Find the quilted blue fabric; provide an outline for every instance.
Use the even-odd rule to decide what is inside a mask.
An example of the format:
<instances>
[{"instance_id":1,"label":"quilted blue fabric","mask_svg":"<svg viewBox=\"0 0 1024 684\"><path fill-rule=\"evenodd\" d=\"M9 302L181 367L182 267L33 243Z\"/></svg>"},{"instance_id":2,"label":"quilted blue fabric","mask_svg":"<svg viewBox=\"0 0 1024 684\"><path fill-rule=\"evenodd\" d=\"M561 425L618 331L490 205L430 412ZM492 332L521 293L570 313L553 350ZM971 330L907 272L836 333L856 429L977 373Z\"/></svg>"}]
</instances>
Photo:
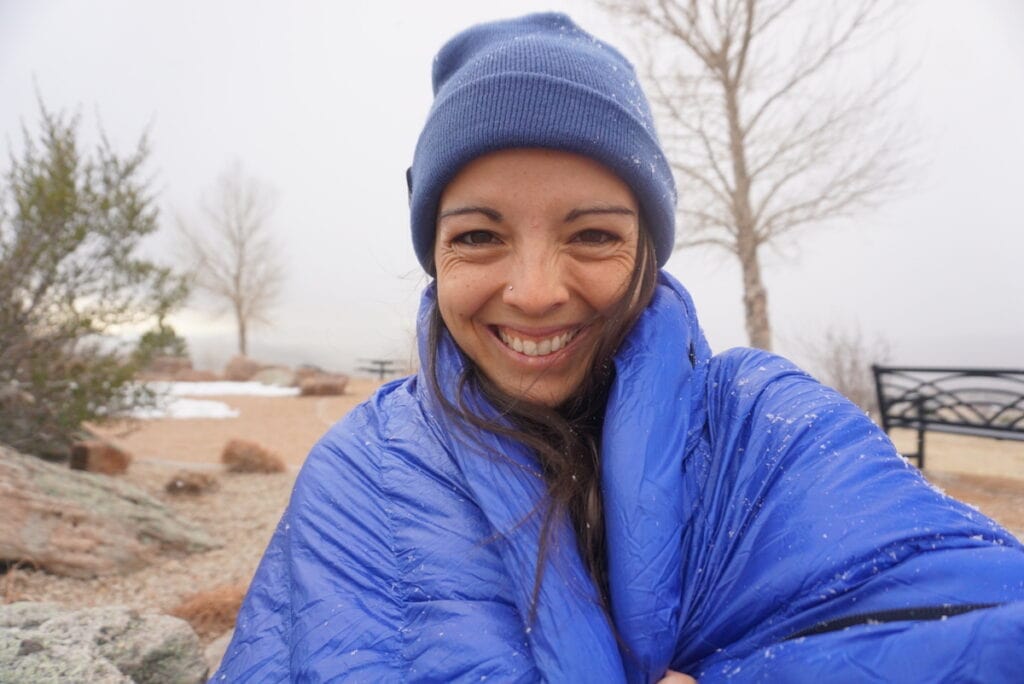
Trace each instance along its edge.
<instances>
[{"instance_id":1,"label":"quilted blue fabric","mask_svg":"<svg viewBox=\"0 0 1024 684\"><path fill-rule=\"evenodd\" d=\"M438 407L421 375L390 383L341 421L315 446L298 477L292 499L266 551L240 613L233 641L213 681L653 682L670 667L708 682L723 681L1019 681L1024 668L1024 547L993 521L931 487L859 409L782 358L746 348L712 356L699 328L690 296L664 273L654 298L616 357L616 377L608 404L601 448L614 630L598 606L567 519L560 520L547 564L536 619L527 625L541 523L534 511L545 494L532 457L518 445L488 433L467 438ZM872 622L811 636L792 636L825 621L883 610L997 604L943 619ZM446 338L438 360L441 379L456 378L464 361ZM467 398L482 411L491 411L479 397Z\"/></svg>"}]
</instances>

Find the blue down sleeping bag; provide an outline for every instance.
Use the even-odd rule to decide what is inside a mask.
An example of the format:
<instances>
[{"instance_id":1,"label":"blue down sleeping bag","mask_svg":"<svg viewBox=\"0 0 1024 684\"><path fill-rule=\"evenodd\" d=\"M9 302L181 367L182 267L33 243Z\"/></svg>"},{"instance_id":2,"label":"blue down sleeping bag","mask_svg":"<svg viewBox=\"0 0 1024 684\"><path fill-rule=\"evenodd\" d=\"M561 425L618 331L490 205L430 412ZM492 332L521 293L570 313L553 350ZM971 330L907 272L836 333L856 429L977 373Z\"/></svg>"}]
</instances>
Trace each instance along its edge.
<instances>
[{"instance_id":1,"label":"blue down sleeping bag","mask_svg":"<svg viewBox=\"0 0 1024 684\"><path fill-rule=\"evenodd\" d=\"M348 681L653 682L671 668L708 681L1021 681L1024 676L1024 548L991 519L935 490L897 454L886 436L852 403L777 356L745 348L712 357L683 286L663 273L653 300L616 356L616 377L608 401L601 448L613 628L597 603L567 518L559 520L547 560L535 619L528 623L538 546L543 485L532 457L520 445L487 433L468 439L437 405L422 374L388 384L329 431L312 451L298 477L290 503L269 545L239 615L235 634L214 681ZM438 373L448 393L465 362L447 336L439 348ZM429 287L421 313L421 331L434 294ZM478 396L467 398L479 411L491 411Z\"/></svg>"}]
</instances>

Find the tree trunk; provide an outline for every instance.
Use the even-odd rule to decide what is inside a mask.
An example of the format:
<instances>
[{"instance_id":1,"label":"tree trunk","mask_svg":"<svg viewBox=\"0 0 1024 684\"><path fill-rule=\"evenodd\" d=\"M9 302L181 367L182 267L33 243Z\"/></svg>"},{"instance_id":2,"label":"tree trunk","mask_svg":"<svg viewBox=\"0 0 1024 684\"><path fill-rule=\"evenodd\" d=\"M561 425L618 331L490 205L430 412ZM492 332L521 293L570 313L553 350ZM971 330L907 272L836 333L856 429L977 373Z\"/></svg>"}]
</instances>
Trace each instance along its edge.
<instances>
[{"instance_id":1,"label":"tree trunk","mask_svg":"<svg viewBox=\"0 0 1024 684\"><path fill-rule=\"evenodd\" d=\"M235 312L237 329L238 347L239 354L243 356L247 356L247 334L246 321L240 309L236 308Z\"/></svg>"},{"instance_id":2,"label":"tree trunk","mask_svg":"<svg viewBox=\"0 0 1024 684\"><path fill-rule=\"evenodd\" d=\"M771 335L767 305L767 293L762 280L758 254L759 241L750 199L751 191L751 182L746 159L746 145L740 119L738 85L724 70L720 75L724 97L724 106L729 129L730 151L734 181L732 196L732 210L736 231L736 253L741 263L744 291L743 297L746 327L750 346L771 351Z\"/></svg>"},{"instance_id":3,"label":"tree trunk","mask_svg":"<svg viewBox=\"0 0 1024 684\"><path fill-rule=\"evenodd\" d=\"M768 314L767 303L767 292L763 284L756 244L752 247L741 246L739 257L741 264L744 290L743 299L745 314L745 321L749 344L753 347L771 351L771 331Z\"/></svg>"},{"instance_id":4,"label":"tree trunk","mask_svg":"<svg viewBox=\"0 0 1024 684\"><path fill-rule=\"evenodd\" d=\"M68 469L0 445L0 561L22 561L55 574L83 578L126 572L146 565L153 550L168 549L192 552L215 548L221 545L192 523L178 518L161 503L135 487L110 477Z\"/></svg>"}]
</instances>

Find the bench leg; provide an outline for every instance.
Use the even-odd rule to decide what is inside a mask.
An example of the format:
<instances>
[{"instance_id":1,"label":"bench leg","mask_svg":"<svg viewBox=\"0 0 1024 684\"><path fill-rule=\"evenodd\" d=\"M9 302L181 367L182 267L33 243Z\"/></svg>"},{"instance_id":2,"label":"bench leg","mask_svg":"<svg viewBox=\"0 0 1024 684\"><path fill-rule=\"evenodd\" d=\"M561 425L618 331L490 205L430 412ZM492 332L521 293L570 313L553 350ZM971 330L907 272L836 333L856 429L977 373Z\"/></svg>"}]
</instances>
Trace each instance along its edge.
<instances>
[{"instance_id":1,"label":"bench leg","mask_svg":"<svg viewBox=\"0 0 1024 684\"><path fill-rule=\"evenodd\" d=\"M917 437L917 446L918 466L920 470L923 470L925 466L925 432L923 424L918 426Z\"/></svg>"}]
</instances>

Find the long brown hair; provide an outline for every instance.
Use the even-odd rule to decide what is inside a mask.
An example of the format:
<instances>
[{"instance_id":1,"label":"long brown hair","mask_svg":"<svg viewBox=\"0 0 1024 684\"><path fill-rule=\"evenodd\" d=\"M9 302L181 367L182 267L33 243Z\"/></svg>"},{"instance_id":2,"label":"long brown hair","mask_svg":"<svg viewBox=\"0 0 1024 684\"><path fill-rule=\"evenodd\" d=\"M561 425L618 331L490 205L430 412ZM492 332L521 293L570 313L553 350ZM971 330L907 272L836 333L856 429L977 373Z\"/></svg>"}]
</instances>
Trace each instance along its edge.
<instances>
[{"instance_id":1,"label":"long brown hair","mask_svg":"<svg viewBox=\"0 0 1024 684\"><path fill-rule=\"evenodd\" d=\"M483 430L516 440L534 453L546 483L548 496L541 510L534 510L542 516L537 565L535 571L529 623L535 619L545 560L558 514L565 510L569 514L583 561L597 589L602 608L608 612L608 587L603 508L600 484L600 440L607 397L614 375L613 356L640 314L652 297L657 277L657 266L653 243L641 221L638 239L635 266L623 295L605 316L603 335L599 336L591 367L578 388L558 407L552 408L529 402L504 392L491 381L463 354L465 370L457 380L454 404L446 399L437 376L438 349L445 326L436 302L431 315L428 342L427 374L431 391L442 408L471 437L472 429ZM503 423L477 415L465 405L466 389L477 387L508 423Z\"/></svg>"}]
</instances>

